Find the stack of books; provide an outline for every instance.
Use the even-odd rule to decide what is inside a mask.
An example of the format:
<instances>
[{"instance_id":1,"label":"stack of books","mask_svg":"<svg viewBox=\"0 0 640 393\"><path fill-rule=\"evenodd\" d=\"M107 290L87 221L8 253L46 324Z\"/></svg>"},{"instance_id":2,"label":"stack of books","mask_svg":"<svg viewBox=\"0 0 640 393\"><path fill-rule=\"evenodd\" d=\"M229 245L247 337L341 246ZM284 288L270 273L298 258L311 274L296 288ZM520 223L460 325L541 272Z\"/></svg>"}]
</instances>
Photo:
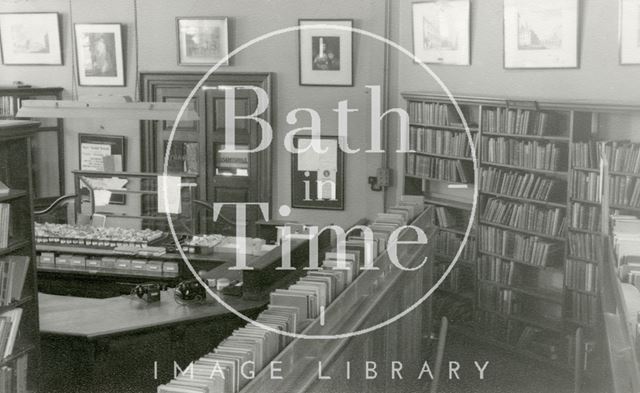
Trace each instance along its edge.
<instances>
[{"instance_id":1,"label":"stack of books","mask_svg":"<svg viewBox=\"0 0 640 393\"><path fill-rule=\"evenodd\" d=\"M607 142L589 141L587 142L576 142L571 145L573 161L573 166L578 168L599 169L599 152L601 148Z\"/></svg>"},{"instance_id":2,"label":"stack of books","mask_svg":"<svg viewBox=\"0 0 640 393\"><path fill-rule=\"evenodd\" d=\"M8 204L0 203L0 249L8 247L9 240L10 224L10 205Z\"/></svg>"},{"instance_id":3,"label":"stack of books","mask_svg":"<svg viewBox=\"0 0 640 393\"><path fill-rule=\"evenodd\" d=\"M612 141L607 144L605 149L609 162L609 170L612 171L617 172L640 173L640 143L634 143L627 141Z\"/></svg>"},{"instance_id":4,"label":"stack of books","mask_svg":"<svg viewBox=\"0 0 640 393\"><path fill-rule=\"evenodd\" d=\"M611 175L609 183L609 192L612 204L631 207L640 207L640 177L632 176L619 176Z\"/></svg>"}]
</instances>

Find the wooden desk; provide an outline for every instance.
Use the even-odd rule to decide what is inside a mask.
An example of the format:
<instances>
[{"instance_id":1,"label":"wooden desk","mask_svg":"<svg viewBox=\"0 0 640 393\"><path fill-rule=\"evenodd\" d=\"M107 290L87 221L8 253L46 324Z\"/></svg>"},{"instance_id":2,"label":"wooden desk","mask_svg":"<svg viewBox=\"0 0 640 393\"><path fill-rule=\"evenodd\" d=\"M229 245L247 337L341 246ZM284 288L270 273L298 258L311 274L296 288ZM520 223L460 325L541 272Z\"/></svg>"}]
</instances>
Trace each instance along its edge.
<instances>
[{"instance_id":1,"label":"wooden desk","mask_svg":"<svg viewBox=\"0 0 640 393\"><path fill-rule=\"evenodd\" d=\"M104 299L82 298L43 294L39 294L40 314L40 326L44 369L42 387L45 392L153 392L159 381L166 380L173 375L174 360L183 368L193 359L204 355L244 322L221 305L210 303L186 306L177 304L173 298L173 289L161 293L161 303L149 304L129 296L123 296ZM226 297L225 300L237 310L250 317L255 317L264 305L265 301L247 301L240 298ZM157 365L157 380L154 380L154 369ZM56 364L51 370L46 366Z\"/></svg>"}]
</instances>

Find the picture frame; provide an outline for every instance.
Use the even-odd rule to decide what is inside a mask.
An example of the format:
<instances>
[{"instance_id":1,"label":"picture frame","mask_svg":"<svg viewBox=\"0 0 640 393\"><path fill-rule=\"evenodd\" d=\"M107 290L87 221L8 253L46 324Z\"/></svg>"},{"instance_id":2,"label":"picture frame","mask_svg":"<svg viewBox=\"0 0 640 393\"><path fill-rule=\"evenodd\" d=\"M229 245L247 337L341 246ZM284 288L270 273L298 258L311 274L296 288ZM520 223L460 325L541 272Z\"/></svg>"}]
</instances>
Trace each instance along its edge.
<instances>
[{"instance_id":1,"label":"picture frame","mask_svg":"<svg viewBox=\"0 0 640 393\"><path fill-rule=\"evenodd\" d=\"M124 53L122 35L122 25L117 23L110 23L106 24L75 24L74 27L78 82L80 86L125 86Z\"/></svg>"},{"instance_id":2,"label":"picture frame","mask_svg":"<svg viewBox=\"0 0 640 393\"><path fill-rule=\"evenodd\" d=\"M0 51L2 55L2 64L7 65L62 65L62 46L58 13L0 13Z\"/></svg>"},{"instance_id":3,"label":"picture frame","mask_svg":"<svg viewBox=\"0 0 640 393\"><path fill-rule=\"evenodd\" d=\"M354 86L354 78L353 55L354 51L352 31L347 31L318 27L317 29L307 28L299 30L299 84L305 86ZM299 26L328 25L334 25L351 28L353 27L353 19L299 19Z\"/></svg>"},{"instance_id":4,"label":"picture frame","mask_svg":"<svg viewBox=\"0 0 640 393\"><path fill-rule=\"evenodd\" d=\"M303 149L308 146L310 148L305 152L291 154L291 207L296 208L330 210L344 210L345 199L344 182L344 153L340 146L338 136L324 136L317 137L297 135L292 139L294 147ZM327 153L319 153L313 150L310 144L319 142L320 149L327 149Z\"/></svg>"},{"instance_id":5,"label":"picture frame","mask_svg":"<svg viewBox=\"0 0 640 393\"><path fill-rule=\"evenodd\" d=\"M126 171L127 148L125 136L81 133L78 134L79 168L82 171L115 172L122 172ZM121 205L126 204L126 195L113 193L108 204ZM113 158L106 160L104 158L110 156Z\"/></svg>"},{"instance_id":6,"label":"picture frame","mask_svg":"<svg viewBox=\"0 0 640 393\"><path fill-rule=\"evenodd\" d=\"M450 0L446 2L435 0L412 2L413 54L420 61L427 64L461 65L466 66L471 65L470 32L470 0Z\"/></svg>"},{"instance_id":7,"label":"picture frame","mask_svg":"<svg viewBox=\"0 0 640 393\"><path fill-rule=\"evenodd\" d=\"M579 68L578 56L579 0L540 0L536 1L520 0L504 0L504 22L503 26L504 60L504 68L508 69L555 68Z\"/></svg>"},{"instance_id":8,"label":"picture frame","mask_svg":"<svg viewBox=\"0 0 640 393\"><path fill-rule=\"evenodd\" d=\"M229 52L229 22L227 17L178 17L176 20L177 44L177 53L178 65L214 65L226 57ZM227 58L222 65L229 65L229 61Z\"/></svg>"},{"instance_id":9,"label":"picture frame","mask_svg":"<svg viewBox=\"0 0 640 393\"><path fill-rule=\"evenodd\" d=\"M636 65L640 64L640 0L619 0L619 60L621 65Z\"/></svg>"}]
</instances>

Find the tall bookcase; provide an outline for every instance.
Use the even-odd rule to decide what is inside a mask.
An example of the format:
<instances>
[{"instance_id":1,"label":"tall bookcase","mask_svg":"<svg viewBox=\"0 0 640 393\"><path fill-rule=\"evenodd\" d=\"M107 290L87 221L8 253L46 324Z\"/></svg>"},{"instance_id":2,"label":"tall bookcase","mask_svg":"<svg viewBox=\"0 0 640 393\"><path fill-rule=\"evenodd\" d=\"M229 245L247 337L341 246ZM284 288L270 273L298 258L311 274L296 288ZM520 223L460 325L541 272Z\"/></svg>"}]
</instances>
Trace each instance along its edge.
<instances>
[{"instance_id":1,"label":"tall bookcase","mask_svg":"<svg viewBox=\"0 0 640 393\"><path fill-rule=\"evenodd\" d=\"M46 207L54 200L65 192L65 185L63 119L36 119L41 123L37 133L31 138L32 162L32 173L35 207ZM45 99L62 100L63 87L56 87L35 88L31 87L0 87L0 120L11 120L16 119L16 114L23 100Z\"/></svg>"},{"instance_id":2,"label":"tall bookcase","mask_svg":"<svg viewBox=\"0 0 640 393\"><path fill-rule=\"evenodd\" d=\"M17 338L10 356L0 358L0 373L15 373L16 382L10 391L22 391L26 387L30 391L37 391L38 369L40 358L36 262L34 247L33 224L33 207L31 169L31 138L37 131L39 126L37 122L14 120L0 120L0 180L10 188L10 193L0 196L0 202L9 206L10 216L8 226L8 246L0 249L0 261L17 255L27 258L19 258L29 264L22 292L20 297L11 299L8 305L0 306L0 315L21 307L22 313L18 327Z\"/></svg>"},{"instance_id":3,"label":"tall bookcase","mask_svg":"<svg viewBox=\"0 0 640 393\"><path fill-rule=\"evenodd\" d=\"M640 106L615 103L558 102L488 97L455 97L474 140L478 165L475 178L466 130L453 105L446 95L420 92L403 93L409 114L411 147L415 152L405 154L402 193L424 195L425 203L437 206L436 275L443 272L457 250L470 218L474 223L466 246L455 268L436 293L436 313L439 309L452 320L454 328L524 355L570 370L576 365L576 331L579 327L585 334L585 342L578 344L583 352L591 351L601 326L597 313L600 291L597 285L602 256L601 235L606 228L602 223L611 208L630 213L640 213L640 169L624 167L625 158L619 158L610 178L621 177L623 181L603 183L603 155L614 161L611 155L620 147L609 141L624 128L631 136L634 122L626 118L632 113L640 113ZM627 194L628 205L611 198L603 205L603 187L610 187L609 194ZM475 217L469 217L473 200L474 187L479 187Z\"/></svg>"}]
</instances>

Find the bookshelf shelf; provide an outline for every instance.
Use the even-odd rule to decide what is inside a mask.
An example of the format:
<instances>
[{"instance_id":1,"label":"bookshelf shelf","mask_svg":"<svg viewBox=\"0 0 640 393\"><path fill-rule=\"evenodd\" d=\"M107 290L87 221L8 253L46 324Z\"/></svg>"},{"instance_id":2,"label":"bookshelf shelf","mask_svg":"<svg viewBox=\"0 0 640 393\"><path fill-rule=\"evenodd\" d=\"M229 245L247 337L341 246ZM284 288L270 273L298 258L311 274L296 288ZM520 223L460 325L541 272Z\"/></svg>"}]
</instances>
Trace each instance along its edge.
<instances>
[{"instance_id":1,"label":"bookshelf shelf","mask_svg":"<svg viewBox=\"0 0 640 393\"><path fill-rule=\"evenodd\" d=\"M482 136L499 137L528 140L534 140L554 142L563 142L568 143L571 139L567 136L549 136L541 135L543 136L535 135L525 135L502 133L486 132L482 132Z\"/></svg>"},{"instance_id":2,"label":"bookshelf shelf","mask_svg":"<svg viewBox=\"0 0 640 393\"><path fill-rule=\"evenodd\" d=\"M0 256L8 255L11 254L20 249L30 246L31 242L30 240L13 240L15 241L10 241L8 248L0 249Z\"/></svg>"},{"instance_id":3,"label":"bookshelf shelf","mask_svg":"<svg viewBox=\"0 0 640 393\"><path fill-rule=\"evenodd\" d=\"M579 261L592 264L599 264L599 262L585 258L575 256L571 255L567 255L567 258L573 260Z\"/></svg>"},{"instance_id":4,"label":"bookshelf shelf","mask_svg":"<svg viewBox=\"0 0 640 393\"><path fill-rule=\"evenodd\" d=\"M575 288L572 288L567 286L566 289L566 290L583 294L596 297L598 296L598 293L597 293L593 291L588 291Z\"/></svg>"},{"instance_id":5,"label":"bookshelf shelf","mask_svg":"<svg viewBox=\"0 0 640 393\"><path fill-rule=\"evenodd\" d=\"M579 171L588 172L599 173L600 171L600 170L595 168L581 167L575 167L575 166L571 169Z\"/></svg>"},{"instance_id":6,"label":"bookshelf shelf","mask_svg":"<svg viewBox=\"0 0 640 393\"><path fill-rule=\"evenodd\" d=\"M635 207L622 205L616 204L610 204L610 208L613 209L615 209L627 211L636 213L640 213L640 207Z\"/></svg>"},{"instance_id":7,"label":"bookshelf shelf","mask_svg":"<svg viewBox=\"0 0 640 393\"><path fill-rule=\"evenodd\" d=\"M30 345L13 352L15 353L6 357L0 360L0 367L6 366L7 365L20 358L25 355L29 354L29 352L31 352L36 349L36 347L32 345Z\"/></svg>"},{"instance_id":8,"label":"bookshelf shelf","mask_svg":"<svg viewBox=\"0 0 640 393\"><path fill-rule=\"evenodd\" d=\"M505 284L495 281L480 279L478 280L484 284L492 285L502 289L506 289L510 290L540 299L553 303L557 303L561 304L563 302L562 295L561 291L544 290L539 288Z\"/></svg>"},{"instance_id":9,"label":"bookshelf shelf","mask_svg":"<svg viewBox=\"0 0 640 393\"><path fill-rule=\"evenodd\" d=\"M420 151L416 151L412 153L425 156L441 158L449 160L457 160L464 161L473 162L473 159L470 157L457 156L453 155L447 155Z\"/></svg>"},{"instance_id":10,"label":"bookshelf shelf","mask_svg":"<svg viewBox=\"0 0 640 393\"><path fill-rule=\"evenodd\" d=\"M450 262L453 261L454 257L453 255L448 255L440 253L436 253L434 256L442 261ZM475 268L476 266L474 261L467 260L462 258L459 258L456 263L459 264L470 267Z\"/></svg>"},{"instance_id":11,"label":"bookshelf shelf","mask_svg":"<svg viewBox=\"0 0 640 393\"><path fill-rule=\"evenodd\" d=\"M568 230L572 232L584 233L585 234L599 235L601 233L599 232L591 231L579 228L572 227L568 227Z\"/></svg>"},{"instance_id":12,"label":"bookshelf shelf","mask_svg":"<svg viewBox=\"0 0 640 393\"><path fill-rule=\"evenodd\" d=\"M640 178L640 173L632 172L627 172L613 171L609 171L609 174L615 176L622 176L635 177Z\"/></svg>"},{"instance_id":13,"label":"bookshelf shelf","mask_svg":"<svg viewBox=\"0 0 640 393\"><path fill-rule=\"evenodd\" d=\"M507 169L537 173L560 178L567 178L567 171L554 171L548 170L523 167L513 165L490 162L486 161L482 161L483 165Z\"/></svg>"},{"instance_id":14,"label":"bookshelf shelf","mask_svg":"<svg viewBox=\"0 0 640 393\"><path fill-rule=\"evenodd\" d=\"M438 226L437 229L441 231L448 232L464 236L466 233L466 227L446 227ZM472 237L476 235L472 232L474 232L474 228L472 226L469 236Z\"/></svg>"},{"instance_id":15,"label":"bookshelf shelf","mask_svg":"<svg viewBox=\"0 0 640 393\"><path fill-rule=\"evenodd\" d=\"M534 236L565 243L566 239L562 237L550 235L543 233L536 232L509 226L497 223L481 220L479 223L482 225L486 225L506 230L513 231L532 236Z\"/></svg>"},{"instance_id":16,"label":"bookshelf shelf","mask_svg":"<svg viewBox=\"0 0 640 393\"><path fill-rule=\"evenodd\" d=\"M0 306L0 314L18 307L21 307L27 303L33 301L34 297L29 295L18 300L15 300L9 304L8 305Z\"/></svg>"},{"instance_id":17,"label":"bookshelf shelf","mask_svg":"<svg viewBox=\"0 0 640 393\"><path fill-rule=\"evenodd\" d=\"M516 201L520 201L539 205L547 207L566 209L566 205L558 202L544 201L527 198L512 196L500 193L493 192L481 190L479 192L482 194L501 198Z\"/></svg>"},{"instance_id":18,"label":"bookshelf shelf","mask_svg":"<svg viewBox=\"0 0 640 393\"><path fill-rule=\"evenodd\" d=\"M410 126L414 127L427 128L444 130L458 132L467 132L463 126L443 125L432 124L416 123L410 123ZM469 126L469 132L477 132L479 131L477 126Z\"/></svg>"},{"instance_id":19,"label":"bookshelf shelf","mask_svg":"<svg viewBox=\"0 0 640 393\"><path fill-rule=\"evenodd\" d=\"M570 200L571 202L575 202L580 203L593 205L598 206L600 206L602 202L599 202L582 199L571 197Z\"/></svg>"},{"instance_id":20,"label":"bookshelf shelf","mask_svg":"<svg viewBox=\"0 0 640 393\"><path fill-rule=\"evenodd\" d=\"M515 259L514 258L498 254L482 250L478 250L478 253L484 255L490 256L498 258L519 264L520 265L526 266L538 269L551 269L554 268L549 266L543 265L537 265L531 264L521 260Z\"/></svg>"},{"instance_id":21,"label":"bookshelf shelf","mask_svg":"<svg viewBox=\"0 0 640 393\"><path fill-rule=\"evenodd\" d=\"M473 184L474 183L463 183L447 180L422 176L407 174L403 175L406 177L423 180L439 182L443 183L452 184L463 186L467 186L467 188L472 188Z\"/></svg>"},{"instance_id":22,"label":"bookshelf shelf","mask_svg":"<svg viewBox=\"0 0 640 393\"><path fill-rule=\"evenodd\" d=\"M27 195L26 191L22 190L10 190L8 194L6 195L0 195L0 203L3 203L25 197Z\"/></svg>"},{"instance_id":23,"label":"bookshelf shelf","mask_svg":"<svg viewBox=\"0 0 640 393\"><path fill-rule=\"evenodd\" d=\"M472 211L472 203L468 203L432 196L425 196L424 199L426 204L432 204L438 206L450 207L450 208L468 211Z\"/></svg>"}]
</instances>

